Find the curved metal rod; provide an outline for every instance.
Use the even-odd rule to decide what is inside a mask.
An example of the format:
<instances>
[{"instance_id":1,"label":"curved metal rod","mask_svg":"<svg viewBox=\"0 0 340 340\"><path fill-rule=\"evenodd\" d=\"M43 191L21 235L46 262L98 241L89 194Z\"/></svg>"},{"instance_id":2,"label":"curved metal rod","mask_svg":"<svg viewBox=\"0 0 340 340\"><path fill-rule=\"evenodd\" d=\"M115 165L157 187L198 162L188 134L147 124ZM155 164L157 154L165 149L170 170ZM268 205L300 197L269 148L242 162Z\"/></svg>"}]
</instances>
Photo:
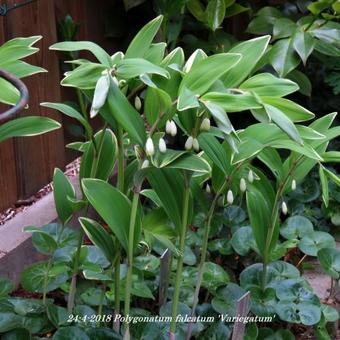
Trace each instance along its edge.
<instances>
[{"instance_id":1,"label":"curved metal rod","mask_svg":"<svg viewBox=\"0 0 340 340\"><path fill-rule=\"evenodd\" d=\"M15 106L12 107L8 110L2 113L0 113L0 123L2 123L13 118L18 112L24 109L28 102L29 97L28 90L25 84L18 78L12 74L2 69L0 69L0 77L3 78L9 82L20 91L20 99Z\"/></svg>"}]
</instances>

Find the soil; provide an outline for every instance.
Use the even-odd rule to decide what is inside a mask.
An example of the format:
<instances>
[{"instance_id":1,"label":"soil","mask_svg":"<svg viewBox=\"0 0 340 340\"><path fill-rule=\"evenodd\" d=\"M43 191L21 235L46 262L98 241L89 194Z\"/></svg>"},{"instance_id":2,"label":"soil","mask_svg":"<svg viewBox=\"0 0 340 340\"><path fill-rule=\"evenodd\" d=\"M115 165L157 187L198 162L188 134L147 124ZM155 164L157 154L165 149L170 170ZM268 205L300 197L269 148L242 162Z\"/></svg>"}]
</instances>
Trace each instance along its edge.
<instances>
[{"instance_id":1,"label":"soil","mask_svg":"<svg viewBox=\"0 0 340 340\"><path fill-rule=\"evenodd\" d=\"M23 200L19 200L13 205L4 211L0 213L0 227L20 212L25 211L27 208L35 203L52 191L52 183L49 183L32 196L28 198ZM79 173L80 163L80 158L78 158L67 165L65 173L69 178L75 176Z\"/></svg>"}]
</instances>

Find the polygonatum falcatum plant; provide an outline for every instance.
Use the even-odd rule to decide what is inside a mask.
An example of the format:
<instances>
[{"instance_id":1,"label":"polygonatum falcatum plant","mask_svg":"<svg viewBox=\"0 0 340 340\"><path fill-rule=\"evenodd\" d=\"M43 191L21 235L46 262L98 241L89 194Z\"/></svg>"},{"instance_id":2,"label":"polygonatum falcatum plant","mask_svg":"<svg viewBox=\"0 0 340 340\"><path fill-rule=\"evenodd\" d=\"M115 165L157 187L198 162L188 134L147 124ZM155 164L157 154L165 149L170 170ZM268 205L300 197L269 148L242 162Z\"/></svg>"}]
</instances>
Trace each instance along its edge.
<instances>
[{"instance_id":1,"label":"polygonatum falcatum plant","mask_svg":"<svg viewBox=\"0 0 340 340\"><path fill-rule=\"evenodd\" d=\"M214 339L222 333L225 339L231 335L232 324L218 320L212 324L201 322L176 322L177 315L199 316L224 314L235 315L237 300L249 290L251 295L250 313L254 316L272 316L280 329L286 322L315 327L316 331L324 331L326 323L337 318L336 310L322 304L296 266L282 259L288 250L297 247L308 256L317 256L319 251L327 264L327 256L336 257L335 240L328 233L314 230L309 220L286 219L291 210L287 197L292 191L298 191L303 180L314 167L318 167L323 191L324 204L328 204L328 181L340 182L336 174L326 168L325 163L339 158L339 152L327 150L329 142L340 134L340 126L332 127L335 112L315 120L313 113L286 97L298 90L297 83L262 70L267 61L263 57L269 47L270 36L264 36L239 43L226 52L207 56L201 49L186 58L180 46L169 52L164 42L153 42L162 21L161 15L142 28L125 51L110 55L92 42L62 42L51 46L51 50L72 52L87 50L96 58L73 60L74 69L66 73L60 85L76 88L88 99L83 111L62 103L41 103L45 107L53 108L77 120L83 127L84 139L67 146L82 153L80 171L81 197L77 197L73 186L60 170L55 171L53 182L55 201L60 223L48 225L40 229L29 226L26 231L32 232L35 247L50 258L45 262L36 263L24 271L21 283L26 290L43 293L43 303L54 326L60 328L54 335L54 339L63 339L66 335L88 339L95 331L83 317L92 313L107 316L97 320L95 332L115 338L134 339L187 339L194 338ZM246 328L253 339L262 334L293 337L289 330L260 330L253 324ZM129 323L129 316L170 316L166 323ZM52 303L50 292L59 288L66 293L67 309ZM240 269L234 259L252 252L251 263ZM72 229L69 224L76 211L80 216L81 230ZM94 116L103 126L95 133L92 122ZM339 278L339 267L335 265L330 269L335 280ZM243 124L241 129L231 123L236 115ZM90 218L91 206L97 213L98 218ZM153 302L159 293L159 303Z\"/></svg>"}]
</instances>

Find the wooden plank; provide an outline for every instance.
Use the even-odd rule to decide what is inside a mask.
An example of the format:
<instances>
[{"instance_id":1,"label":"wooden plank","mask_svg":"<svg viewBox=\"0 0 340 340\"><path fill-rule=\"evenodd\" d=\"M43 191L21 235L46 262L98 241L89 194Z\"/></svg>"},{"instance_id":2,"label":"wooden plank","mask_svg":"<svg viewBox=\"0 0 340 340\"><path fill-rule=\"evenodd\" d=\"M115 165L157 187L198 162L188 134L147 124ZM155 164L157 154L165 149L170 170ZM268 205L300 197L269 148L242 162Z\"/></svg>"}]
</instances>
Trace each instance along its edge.
<instances>
[{"instance_id":1,"label":"wooden plank","mask_svg":"<svg viewBox=\"0 0 340 340\"><path fill-rule=\"evenodd\" d=\"M25 79L25 82L30 92L29 110L20 115L36 115L47 116L61 121L60 115L54 111L53 112L40 107L40 102L47 101L60 101L59 78L59 67L57 58L55 54L47 49L49 46L57 41L54 7L53 1L39 1L12 11L6 16L6 29L7 39L20 36L43 35L43 40L36 45L41 49L39 53L29 58L28 61L36 65L42 66L50 72L41 74ZM18 198L24 198L34 193L51 180L54 166L64 168L64 148L63 133L61 129L55 132L32 138L20 138L15 141L15 147L17 162ZM6 2L10 5L14 4L17 0L10 0Z\"/></svg>"},{"instance_id":2,"label":"wooden plank","mask_svg":"<svg viewBox=\"0 0 340 340\"><path fill-rule=\"evenodd\" d=\"M12 139L4 142L0 143L0 186L1 190L0 199L0 212L7 208L17 200L17 186L16 169L16 165L14 147L14 142ZM4 20L0 17L0 46L5 42L5 31ZM0 103L0 112L4 111L6 110L6 106Z\"/></svg>"},{"instance_id":3,"label":"wooden plank","mask_svg":"<svg viewBox=\"0 0 340 340\"><path fill-rule=\"evenodd\" d=\"M237 302L236 315L237 318L244 318L248 315L250 307L250 292L246 292L243 296L239 298ZM238 321L237 320L234 324L233 332L232 336L232 340L243 340L244 338L246 322Z\"/></svg>"}]
</instances>

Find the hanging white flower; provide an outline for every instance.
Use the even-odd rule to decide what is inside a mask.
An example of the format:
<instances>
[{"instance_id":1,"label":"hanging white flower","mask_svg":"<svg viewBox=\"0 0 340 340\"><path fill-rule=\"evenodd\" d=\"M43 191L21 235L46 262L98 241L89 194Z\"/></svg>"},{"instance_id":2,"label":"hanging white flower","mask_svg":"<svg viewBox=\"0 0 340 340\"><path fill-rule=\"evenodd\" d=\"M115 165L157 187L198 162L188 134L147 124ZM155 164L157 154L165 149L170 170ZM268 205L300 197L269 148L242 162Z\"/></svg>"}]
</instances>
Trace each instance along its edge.
<instances>
[{"instance_id":1,"label":"hanging white flower","mask_svg":"<svg viewBox=\"0 0 340 340\"><path fill-rule=\"evenodd\" d=\"M252 170L249 170L248 177L248 179L249 183L253 183L254 179L254 175Z\"/></svg>"},{"instance_id":2,"label":"hanging white flower","mask_svg":"<svg viewBox=\"0 0 340 340\"><path fill-rule=\"evenodd\" d=\"M174 121L171 121L171 129L170 134L172 137L176 136L177 132L177 127Z\"/></svg>"},{"instance_id":3,"label":"hanging white flower","mask_svg":"<svg viewBox=\"0 0 340 340\"><path fill-rule=\"evenodd\" d=\"M108 93L110 85L110 79L108 74L106 73L99 78L96 84L92 105L90 113L90 117L92 118L96 116L103 105L104 105L107 98Z\"/></svg>"},{"instance_id":4,"label":"hanging white flower","mask_svg":"<svg viewBox=\"0 0 340 340\"><path fill-rule=\"evenodd\" d=\"M154 144L151 138L149 137L146 142L145 149L147 155L149 156L153 156L155 152Z\"/></svg>"},{"instance_id":5,"label":"hanging white flower","mask_svg":"<svg viewBox=\"0 0 340 340\"><path fill-rule=\"evenodd\" d=\"M200 130L204 131L208 131L210 130L211 122L210 124L210 119L208 118L204 118L201 124L200 129Z\"/></svg>"},{"instance_id":6,"label":"hanging white flower","mask_svg":"<svg viewBox=\"0 0 340 340\"><path fill-rule=\"evenodd\" d=\"M141 111L140 110L142 106L141 100L138 95L137 97L136 95L135 99L134 104L137 111Z\"/></svg>"},{"instance_id":7,"label":"hanging white flower","mask_svg":"<svg viewBox=\"0 0 340 340\"><path fill-rule=\"evenodd\" d=\"M190 135L186 141L185 145L185 149L189 151L190 150L191 150L193 146L193 142L194 138L191 136Z\"/></svg>"},{"instance_id":8,"label":"hanging white flower","mask_svg":"<svg viewBox=\"0 0 340 340\"><path fill-rule=\"evenodd\" d=\"M211 192L211 189L209 184L207 182L206 187L206 189L205 189L208 194L212 193Z\"/></svg>"},{"instance_id":9,"label":"hanging white flower","mask_svg":"<svg viewBox=\"0 0 340 340\"><path fill-rule=\"evenodd\" d=\"M142 164L141 169L143 169L149 167L150 163L149 160L145 159Z\"/></svg>"},{"instance_id":10,"label":"hanging white flower","mask_svg":"<svg viewBox=\"0 0 340 340\"><path fill-rule=\"evenodd\" d=\"M282 212L285 216L288 212L288 208L287 205L285 201L283 201L281 206Z\"/></svg>"},{"instance_id":11,"label":"hanging white flower","mask_svg":"<svg viewBox=\"0 0 340 340\"><path fill-rule=\"evenodd\" d=\"M245 192L247 188L246 182L244 178L241 178L240 181L240 190L241 192Z\"/></svg>"},{"instance_id":12,"label":"hanging white flower","mask_svg":"<svg viewBox=\"0 0 340 340\"><path fill-rule=\"evenodd\" d=\"M199 143L196 137L195 139L194 137L193 142L193 149L198 152L199 150Z\"/></svg>"},{"instance_id":13,"label":"hanging white flower","mask_svg":"<svg viewBox=\"0 0 340 340\"><path fill-rule=\"evenodd\" d=\"M170 120L168 120L167 119L166 124L165 130L167 134L171 134L172 130L172 125Z\"/></svg>"},{"instance_id":14,"label":"hanging white flower","mask_svg":"<svg viewBox=\"0 0 340 340\"><path fill-rule=\"evenodd\" d=\"M234 198L232 190L228 190L227 195L227 201L230 205L233 204Z\"/></svg>"},{"instance_id":15,"label":"hanging white flower","mask_svg":"<svg viewBox=\"0 0 340 340\"><path fill-rule=\"evenodd\" d=\"M165 153L167 149L166 143L164 139L162 138L160 138L159 141L159 149L161 153Z\"/></svg>"},{"instance_id":16,"label":"hanging white flower","mask_svg":"<svg viewBox=\"0 0 340 340\"><path fill-rule=\"evenodd\" d=\"M296 181L294 178L292 181L291 188L293 191L296 190Z\"/></svg>"}]
</instances>

